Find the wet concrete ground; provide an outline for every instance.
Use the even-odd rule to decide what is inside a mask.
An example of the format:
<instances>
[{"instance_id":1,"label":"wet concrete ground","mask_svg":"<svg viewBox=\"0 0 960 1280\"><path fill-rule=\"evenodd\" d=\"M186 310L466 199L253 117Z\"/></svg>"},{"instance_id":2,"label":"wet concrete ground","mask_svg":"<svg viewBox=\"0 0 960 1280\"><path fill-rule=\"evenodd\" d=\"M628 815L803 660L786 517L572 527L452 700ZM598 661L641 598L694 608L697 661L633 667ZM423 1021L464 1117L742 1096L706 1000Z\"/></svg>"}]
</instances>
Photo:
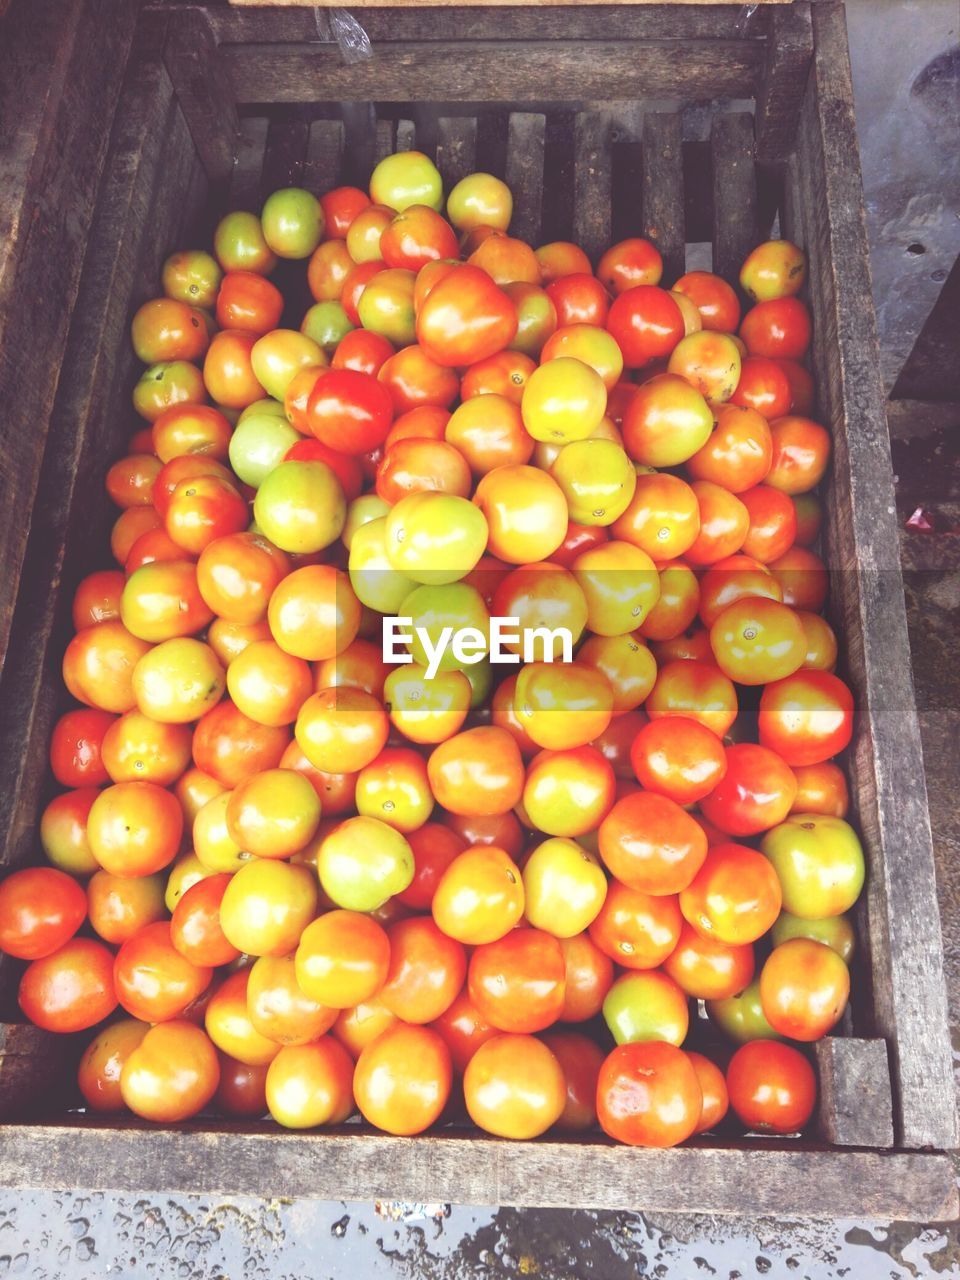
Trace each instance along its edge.
<instances>
[{"instance_id":1,"label":"wet concrete ground","mask_svg":"<svg viewBox=\"0 0 960 1280\"><path fill-rule=\"evenodd\" d=\"M349 1275L357 1280L494 1280L499 1277L536 1276L546 1280L750 1280L924 1280L928 1277L960 1277L960 1234L956 1226L838 1221L830 1223L546 1210L448 1208L446 1215L396 1222L370 1204L135 1195L0 1192L0 1274L39 1280L100 1280L108 1276L194 1280L328 1280ZM933 57L958 42L957 0L851 0L848 7L884 370L889 385L901 366L960 245L960 222L953 207L960 192L960 155L934 104L910 92L917 76ZM926 459L922 444L908 435L894 444L901 514L924 504L934 515L939 534L903 533L903 553L914 660L937 856L955 1043L960 1057L960 780L956 746L960 704L960 470L958 416Z\"/></svg>"}]
</instances>

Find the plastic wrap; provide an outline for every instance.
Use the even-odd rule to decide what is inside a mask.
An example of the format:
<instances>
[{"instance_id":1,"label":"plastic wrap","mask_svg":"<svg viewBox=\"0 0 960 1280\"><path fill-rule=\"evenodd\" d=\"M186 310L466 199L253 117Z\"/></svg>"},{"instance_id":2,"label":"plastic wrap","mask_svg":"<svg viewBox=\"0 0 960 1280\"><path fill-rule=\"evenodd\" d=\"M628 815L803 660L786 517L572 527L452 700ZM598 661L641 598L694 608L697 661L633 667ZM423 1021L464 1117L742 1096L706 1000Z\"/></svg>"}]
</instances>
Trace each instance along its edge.
<instances>
[{"instance_id":1,"label":"plastic wrap","mask_svg":"<svg viewBox=\"0 0 960 1280\"><path fill-rule=\"evenodd\" d=\"M315 24L319 41L325 43L336 43L344 62L350 64L370 58L373 52L369 38L364 28L348 10L338 7L326 8L314 7Z\"/></svg>"}]
</instances>

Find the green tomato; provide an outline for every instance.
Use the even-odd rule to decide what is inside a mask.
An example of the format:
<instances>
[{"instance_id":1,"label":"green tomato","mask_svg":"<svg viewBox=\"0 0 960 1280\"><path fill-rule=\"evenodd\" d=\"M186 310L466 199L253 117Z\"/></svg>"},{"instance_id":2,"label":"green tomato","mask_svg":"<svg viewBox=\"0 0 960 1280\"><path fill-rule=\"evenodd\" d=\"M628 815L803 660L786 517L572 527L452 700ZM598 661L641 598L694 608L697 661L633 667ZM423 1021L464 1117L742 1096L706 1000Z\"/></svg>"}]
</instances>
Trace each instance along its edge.
<instances>
[{"instance_id":1,"label":"green tomato","mask_svg":"<svg viewBox=\"0 0 960 1280\"><path fill-rule=\"evenodd\" d=\"M134 409L142 417L153 423L168 408L176 404L205 403L207 396L202 374L199 368L190 361L180 361L155 363L144 370L134 388L132 396Z\"/></svg>"},{"instance_id":2,"label":"green tomato","mask_svg":"<svg viewBox=\"0 0 960 1280\"><path fill-rule=\"evenodd\" d=\"M416 584L410 578L394 569L387 558L385 544L386 519L382 516L368 521L353 530L349 547L348 573L355 594L362 604L384 615L396 615Z\"/></svg>"},{"instance_id":3,"label":"green tomato","mask_svg":"<svg viewBox=\"0 0 960 1280\"><path fill-rule=\"evenodd\" d=\"M562 448L550 471L567 500L571 520L584 525L605 526L611 524L624 513L632 500L637 481L637 473L629 456L619 444L606 439L587 439L570 443Z\"/></svg>"},{"instance_id":4,"label":"green tomato","mask_svg":"<svg viewBox=\"0 0 960 1280\"><path fill-rule=\"evenodd\" d=\"M215 304L223 274L219 265L211 255L201 250L189 250L171 254L164 263L162 270L162 284L164 292L167 296L200 308L212 308Z\"/></svg>"},{"instance_id":5,"label":"green tomato","mask_svg":"<svg viewBox=\"0 0 960 1280\"><path fill-rule=\"evenodd\" d=\"M761 848L776 870L783 892L783 908L792 914L808 920L840 915L856 903L864 883L865 869L862 845L852 827L842 819L831 816L801 813L791 815L763 837Z\"/></svg>"},{"instance_id":6,"label":"green tomato","mask_svg":"<svg viewBox=\"0 0 960 1280\"><path fill-rule=\"evenodd\" d=\"M290 383L301 368L326 364L326 358L319 344L308 336L295 330L277 329L261 337L253 346L250 357L254 375L269 394L279 402L283 401Z\"/></svg>"},{"instance_id":7,"label":"green tomato","mask_svg":"<svg viewBox=\"0 0 960 1280\"><path fill-rule=\"evenodd\" d=\"M362 327L383 336L399 348L414 344L416 340L416 320L414 310L414 285L416 277L414 272L397 268L378 272L365 287L360 297L357 308Z\"/></svg>"},{"instance_id":8,"label":"green tomato","mask_svg":"<svg viewBox=\"0 0 960 1280\"><path fill-rule=\"evenodd\" d=\"M413 205L426 205L439 213L443 203L443 189L441 175L431 160L420 151L407 151L389 155L378 163L371 176L369 188L372 201L401 212Z\"/></svg>"},{"instance_id":9,"label":"green tomato","mask_svg":"<svg viewBox=\"0 0 960 1280\"><path fill-rule=\"evenodd\" d=\"M674 981L658 969L626 972L612 984L604 1000L602 1011L608 1028L618 1044L658 1040L666 1041L679 1047L685 1040L689 1027L689 1010L687 998Z\"/></svg>"},{"instance_id":10,"label":"green tomato","mask_svg":"<svg viewBox=\"0 0 960 1280\"><path fill-rule=\"evenodd\" d=\"M764 1015L760 995L760 981L758 976L738 995L723 999L705 1002L707 1012L711 1020L731 1039L739 1043L763 1039L783 1039L772 1028Z\"/></svg>"},{"instance_id":11,"label":"green tomato","mask_svg":"<svg viewBox=\"0 0 960 1280\"><path fill-rule=\"evenodd\" d=\"M772 944L776 947L789 940L796 938L810 939L823 943L835 951L849 965L855 949L855 931L847 915L841 915L819 919L804 919L783 910L771 929Z\"/></svg>"},{"instance_id":12,"label":"green tomato","mask_svg":"<svg viewBox=\"0 0 960 1280\"><path fill-rule=\"evenodd\" d=\"M238 424L248 417L256 416L260 417L264 416L279 417L286 420L284 405L272 397L266 397L252 403L241 410L237 419Z\"/></svg>"},{"instance_id":13,"label":"green tomato","mask_svg":"<svg viewBox=\"0 0 960 1280\"><path fill-rule=\"evenodd\" d=\"M451 191L447 203L447 216L458 230L465 231L480 226L491 226L498 230L506 231L512 218L513 202L512 193L504 182L492 175L485 173L473 173L460 180Z\"/></svg>"},{"instance_id":14,"label":"green tomato","mask_svg":"<svg viewBox=\"0 0 960 1280\"><path fill-rule=\"evenodd\" d=\"M271 250L283 259L303 259L309 257L320 243L325 230L325 216L318 200L307 190L292 187L279 190L271 194L264 205L261 216L264 237Z\"/></svg>"},{"instance_id":15,"label":"green tomato","mask_svg":"<svg viewBox=\"0 0 960 1280\"><path fill-rule=\"evenodd\" d=\"M461 668L471 687L471 694L470 709L474 711L484 706L488 700L493 683L493 674L492 665L486 657L483 661L465 665Z\"/></svg>"},{"instance_id":16,"label":"green tomato","mask_svg":"<svg viewBox=\"0 0 960 1280\"><path fill-rule=\"evenodd\" d=\"M435 491L419 491L407 495L395 504L386 518L386 548L388 557L394 568L421 583L444 584L460 580L474 568L486 548L488 536L487 521L481 510L467 498Z\"/></svg>"},{"instance_id":17,"label":"green tomato","mask_svg":"<svg viewBox=\"0 0 960 1280\"><path fill-rule=\"evenodd\" d=\"M563 838L551 838L538 845L530 854L523 868L523 880L525 895L525 915L531 925L559 937L568 938L580 933L592 923L602 908L608 888L606 875L599 861L574 840Z\"/></svg>"},{"instance_id":18,"label":"green tomato","mask_svg":"<svg viewBox=\"0 0 960 1280\"><path fill-rule=\"evenodd\" d=\"M301 326L301 332L318 344L328 357L333 354L343 337L355 328L349 319L341 303L336 301L317 302L306 311Z\"/></svg>"},{"instance_id":19,"label":"green tomato","mask_svg":"<svg viewBox=\"0 0 960 1280\"><path fill-rule=\"evenodd\" d=\"M355 533L364 525L387 515L391 509L389 504L374 493L363 494L349 503L346 522L341 536L345 547L350 551Z\"/></svg>"},{"instance_id":20,"label":"green tomato","mask_svg":"<svg viewBox=\"0 0 960 1280\"><path fill-rule=\"evenodd\" d=\"M283 416L278 416L269 411L259 414L242 416L235 429L229 444L229 457L230 465L241 481L255 488L259 487L265 479L282 461L289 448L302 438L289 424Z\"/></svg>"},{"instance_id":21,"label":"green tomato","mask_svg":"<svg viewBox=\"0 0 960 1280\"><path fill-rule=\"evenodd\" d=\"M214 234L214 248L217 259L225 271L246 270L267 276L276 264L276 257L265 240L261 221L254 213L236 211L227 214L219 223Z\"/></svg>"},{"instance_id":22,"label":"green tomato","mask_svg":"<svg viewBox=\"0 0 960 1280\"><path fill-rule=\"evenodd\" d=\"M476 629L484 638L481 652L486 653L489 643L489 615L481 594L469 584L458 582L442 585L420 585L401 602L400 615L410 617L413 630L411 649L414 662L425 667L430 667L431 657L417 629L425 633L431 653L435 653L439 645L442 632L447 628L454 633L468 627ZM448 644L439 661L438 670L462 669L469 679L484 663L463 662L456 656L452 644Z\"/></svg>"},{"instance_id":23,"label":"green tomato","mask_svg":"<svg viewBox=\"0 0 960 1280\"><path fill-rule=\"evenodd\" d=\"M346 518L346 501L338 479L330 467L319 461L289 461L278 464L262 481L254 501L254 517L258 526L267 538L283 550L291 553L308 554L322 550L338 539Z\"/></svg>"},{"instance_id":24,"label":"green tomato","mask_svg":"<svg viewBox=\"0 0 960 1280\"><path fill-rule=\"evenodd\" d=\"M324 840L320 848L317 864L321 886L330 899L338 906L352 911L367 912L377 910L391 897L404 891L412 881L415 869L412 848L401 833L380 820L369 816L358 816L340 823Z\"/></svg>"}]
</instances>

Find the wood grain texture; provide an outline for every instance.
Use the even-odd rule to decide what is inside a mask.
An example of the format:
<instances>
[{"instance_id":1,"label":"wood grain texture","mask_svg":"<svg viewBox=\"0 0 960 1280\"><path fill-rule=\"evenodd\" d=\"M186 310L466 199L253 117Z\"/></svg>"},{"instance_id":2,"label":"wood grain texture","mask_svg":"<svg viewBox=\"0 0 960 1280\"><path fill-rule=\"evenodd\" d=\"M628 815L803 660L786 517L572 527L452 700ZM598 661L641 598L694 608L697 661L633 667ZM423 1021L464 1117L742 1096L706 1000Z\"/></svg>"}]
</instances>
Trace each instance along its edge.
<instances>
[{"instance_id":1,"label":"wood grain texture","mask_svg":"<svg viewBox=\"0 0 960 1280\"><path fill-rule=\"evenodd\" d=\"M43 1097L49 1098L61 1082L65 1066L72 1065L70 1053L64 1055L58 1037L31 1024L22 1023L0 1023L0 1120L19 1119L30 1114L36 1101Z\"/></svg>"},{"instance_id":2,"label":"wood grain texture","mask_svg":"<svg viewBox=\"0 0 960 1280\"><path fill-rule=\"evenodd\" d=\"M309 133L309 123L303 119L273 120L269 127L262 167L260 185L261 204L271 192L283 188L302 185Z\"/></svg>"},{"instance_id":3,"label":"wood grain texture","mask_svg":"<svg viewBox=\"0 0 960 1280\"><path fill-rule=\"evenodd\" d=\"M341 168L344 138L343 122L339 120L315 120L310 123L303 179L305 187L316 194L322 194L337 186Z\"/></svg>"},{"instance_id":4,"label":"wood grain texture","mask_svg":"<svg viewBox=\"0 0 960 1280\"><path fill-rule=\"evenodd\" d=\"M513 216L510 227L510 233L535 245L540 244L543 209L544 162L546 118L543 114L514 112L509 115L505 179L514 196Z\"/></svg>"},{"instance_id":5,"label":"wood grain texture","mask_svg":"<svg viewBox=\"0 0 960 1280\"><path fill-rule=\"evenodd\" d=\"M757 184L754 156L754 120L751 113L718 113L714 119L711 135L711 148L713 187L713 271L736 286L740 267L748 253L759 242Z\"/></svg>"},{"instance_id":6,"label":"wood grain texture","mask_svg":"<svg viewBox=\"0 0 960 1280\"><path fill-rule=\"evenodd\" d=\"M447 192L461 180L476 169L477 126L476 117L440 117L437 123L436 163L444 182L444 187Z\"/></svg>"},{"instance_id":7,"label":"wood grain texture","mask_svg":"<svg viewBox=\"0 0 960 1280\"><path fill-rule=\"evenodd\" d=\"M683 166L680 113L651 112L644 115L642 142L642 203L643 235L656 245L664 259L664 278L671 283L684 273L686 236L684 223Z\"/></svg>"},{"instance_id":8,"label":"wood grain texture","mask_svg":"<svg viewBox=\"0 0 960 1280\"><path fill-rule=\"evenodd\" d=\"M531 7L582 4L588 5L653 6L663 7L661 0L528 0ZM312 0L227 0L232 5L244 8L301 7L329 7L325 4L315 6ZM362 9L373 6L383 9L403 9L409 7L408 0L355 0L350 7ZM458 0L458 7L513 7L515 0ZM670 0L671 3L683 6L694 6L715 5L729 7L725 0ZM764 5L790 4L793 0L753 0L755 4ZM421 5L449 6L449 0L420 0Z\"/></svg>"},{"instance_id":9,"label":"wood grain texture","mask_svg":"<svg viewBox=\"0 0 960 1280\"><path fill-rule=\"evenodd\" d=\"M574 239L595 262L611 242L612 143L611 138L611 116L609 112L578 112L574 124Z\"/></svg>"},{"instance_id":10,"label":"wood grain texture","mask_svg":"<svg viewBox=\"0 0 960 1280\"><path fill-rule=\"evenodd\" d=\"M8 409L0 419L0 623L0 665L6 652L29 523L23 516L32 508L70 318L76 297L86 242L127 56L133 40L137 7L122 0L84 0L65 8L54 0L16 0L4 19L0 50L0 118L4 123L4 144L0 149L0 394ZM88 53L96 45L97 59Z\"/></svg>"},{"instance_id":11,"label":"wood grain texture","mask_svg":"<svg viewBox=\"0 0 960 1280\"><path fill-rule=\"evenodd\" d=\"M378 45L375 58L345 65L335 47L322 44L224 44L218 53L236 102L314 102L320 84L327 99L341 99L521 102L684 95L694 76L704 97L751 96L758 82L761 45L751 40L672 42L593 42L587 58L581 43L533 41L422 42L416 41Z\"/></svg>"},{"instance_id":12,"label":"wood grain texture","mask_svg":"<svg viewBox=\"0 0 960 1280\"><path fill-rule=\"evenodd\" d=\"M237 156L230 178L226 209L231 210L242 210L259 213L262 204L261 193L261 177L270 123L266 117L248 117L241 120Z\"/></svg>"},{"instance_id":13,"label":"wood grain texture","mask_svg":"<svg viewBox=\"0 0 960 1280\"><path fill-rule=\"evenodd\" d=\"M164 58L195 146L209 178L214 181L229 178L236 157L240 128L234 98L217 56L217 39L206 12L198 7L177 12L169 26Z\"/></svg>"},{"instance_id":14,"label":"wood grain texture","mask_svg":"<svg viewBox=\"0 0 960 1280\"><path fill-rule=\"evenodd\" d=\"M894 1146L892 1097L887 1047L882 1039L867 1040L834 1035L817 1042L812 1046L818 1074L817 1132L823 1140L834 1145L886 1149Z\"/></svg>"},{"instance_id":15,"label":"wood grain texture","mask_svg":"<svg viewBox=\"0 0 960 1280\"><path fill-rule=\"evenodd\" d=\"M813 38L809 3L799 2L766 13L768 30L762 76L757 101L757 122L756 129L758 157L766 162L784 160L792 148L796 137L797 123L813 54Z\"/></svg>"},{"instance_id":16,"label":"wood grain texture","mask_svg":"<svg viewBox=\"0 0 960 1280\"><path fill-rule=\"evenodd\" d=\"M841 629L846 666L858 709L850 760L855 810L869 859L866 904L874 1026L865 1030L888 1038L894 1072L896 1141L906 1147L955 1147L958 1138L933 855L906 624L891 466L872 300L843 5L822 2L812 9L816 47L813 72L800 117L796 161L797 195L810 267L809 293L814 325L812 356L822 417L835 436L832 475L826 497L826 551L834 576L831 599Z\"/></svg>"}]
</instances>

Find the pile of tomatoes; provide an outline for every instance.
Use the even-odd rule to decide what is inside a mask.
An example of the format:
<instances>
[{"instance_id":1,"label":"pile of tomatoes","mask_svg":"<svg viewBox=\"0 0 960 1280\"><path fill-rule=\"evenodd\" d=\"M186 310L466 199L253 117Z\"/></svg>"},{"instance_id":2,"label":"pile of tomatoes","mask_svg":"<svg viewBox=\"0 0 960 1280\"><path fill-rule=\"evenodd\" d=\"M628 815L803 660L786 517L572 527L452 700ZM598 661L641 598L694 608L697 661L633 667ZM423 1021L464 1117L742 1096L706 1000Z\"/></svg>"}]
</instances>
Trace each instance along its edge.
<instances>
[{"instance_id":1,"label":"pile of tomatoes","mask_svg":"<svg viewBox=\"0 0 960 1280\"><path fill-rule=\"evenodd\" d=\"M25 961L19 1003L29 1019L55 1033L98 1028L79 1065L79 1087L88 1108L175 1123L208 1108L301 1129L361 1117L385 1132L409 1135L464 1114L486 1132L516 1139L595 1126L628 1143L666 1147L719 1126L729 1107L747 1130L798 1132L811 1117L817 1085L804 1045L830 1032L847 1006L853 933L847 914L863 887L864 863L837 757L851 741L853 706L824 609L828 573L815 551L831 436L813 420L803 253L785 240L762 243L743 263L740 293L714 274L694 270L664 289L659 252L642 238L613 245L596 265L572 242L532 247L509 235L511 192L492 175L471 174L444 197L430 159L412 151L383 160L365 191L276 191L258 215L231 212L217 226L214 252L179 251L163 265L163 293L136 311L131 340L146 368L132 395L143 425L107 476L115 564L79 583L62 674L76 705L56 723L49 758L60 791L44 810L38 836L49 865L14 872L0 887L0 947ZM519 619L515 653L543 627L541 657L502 666L445 653L429 679L429 651L447 628L488 630L490 616ZM382 618L399 616L415 625L411 663L385 663ZM572 661L556 661L556 627L573 635Z\"/></svg>"}]
</instances>

